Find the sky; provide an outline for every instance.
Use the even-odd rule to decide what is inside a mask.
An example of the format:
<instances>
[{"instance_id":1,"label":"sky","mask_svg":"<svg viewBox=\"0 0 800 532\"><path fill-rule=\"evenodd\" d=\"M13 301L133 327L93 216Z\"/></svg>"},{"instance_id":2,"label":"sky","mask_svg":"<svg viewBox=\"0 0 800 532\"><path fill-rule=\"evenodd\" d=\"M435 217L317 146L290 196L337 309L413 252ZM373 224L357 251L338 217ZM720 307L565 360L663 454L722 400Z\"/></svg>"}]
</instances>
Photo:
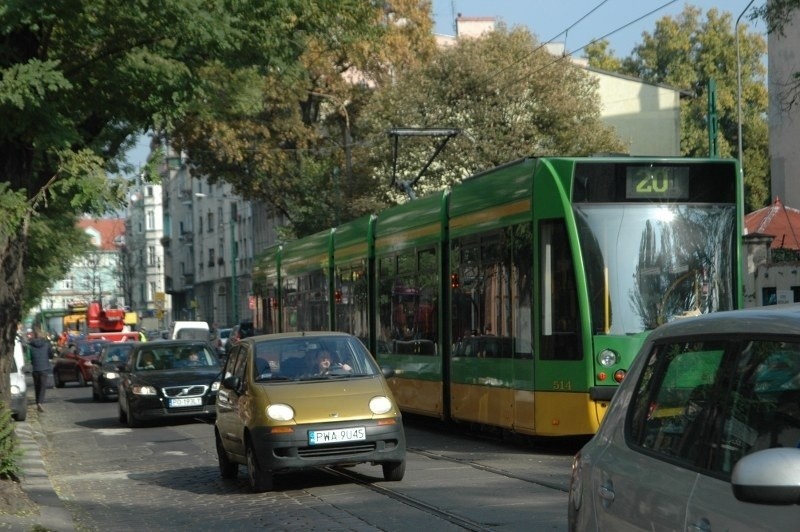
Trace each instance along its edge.
<instances>
[{"instance_id":1,"label":"sky","mask_svg":"<svg viewBox=\"0 0 800 532\"><path fill-rule=\"evenodd\" d=\"M666 16L674 17L681 13L687 4L700 8L705 19L705 13L713 8L723 12L730 12L733 24L751 0L560 0L432 0L432 7L436 34L455 35L454 20L458 13L465 17L493 17L510 27L525 26L542 42L550 41L564 43L568 52L579 50L596 38L604 38L609 41L613 55L626 58L635 46L641 43L642 32L653 32L657 20ZM746 24L750 31L765 34L764 23L751 22L746 13L739 24ZM766 0L755 0L751 7L761 7ZM582 52L578 51L575 56L582 57Z\"/></svg>"},{"instance_id":2,"label":"sky","mask_svg":"<svg viewBox=\"0 0 800 532\"><path fill-rule=\"evenodd\" d=\"M612 54L618 57L627 57L635 46L641 43L642 32L653 32L657 20L665 16L678 16L687 4L700 8L704 14L712 8L731 13L733 23L747 7L751 0L595 0L491 0L432 0L432 7L436 33L454 35L454 21L456 14L460 13L466 17L493 17L510 27L525 26L542 42L550 41L564 43L568 52L575 52L599 37L609 41ZM149 150L149 138L143 135L135 148L128 152L128 159L136 168L145 164ZM766 37L764 24L757 21L751 22L746 14L740 21L748 27L750 32L760 33ZM762 6L765 0L754 0L750 8ZM577 51L576 56L581 57L583 52Z\"/></svg>"}]
</instances>

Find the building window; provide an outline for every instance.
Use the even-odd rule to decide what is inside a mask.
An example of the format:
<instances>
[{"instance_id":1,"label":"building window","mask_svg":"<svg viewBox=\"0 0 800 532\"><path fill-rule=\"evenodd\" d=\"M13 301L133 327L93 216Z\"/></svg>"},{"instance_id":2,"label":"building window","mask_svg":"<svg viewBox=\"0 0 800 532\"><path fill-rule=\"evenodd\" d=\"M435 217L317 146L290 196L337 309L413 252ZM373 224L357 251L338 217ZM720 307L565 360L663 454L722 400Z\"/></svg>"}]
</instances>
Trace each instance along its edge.
<instances>
[{"instance_id":1,"label":"building window","mask_svg":"<svg viewBox=\"0 0 800 532\"><path fill-rule=\"evenodd\" d=\"M208 223L208 232L213 232L214 224L214 216L213 212L209 211L207 215Z\"/></svg>"},{"instance_id":2,"label":"building window","mask_svg":"<svg viewBox=\"0 0 800 532\"><path fill-rule=\"evenodd\" d=\"M215 262L215 249L213 248L209 248L208 251L208 265L210 266L214 266Z\"/></svg>"},{"instance_id":3,"label":"building window","mask_svg":"<svg viewBox=\"0 0 800 532\"><path fill-rule=\"evenodd\" d=\"M155 299L155 295L157 291L156 282L155 282L150 281L148 285L148 301L152 301Z\"/></svg>"},{"instance_id":4,"label":"building window","mask_svg":"<svg viewBox=\"0 0 800 532\"><path fill-rule=\"evenodd\" d=\"M777 289L774 287L763 287L762 290L762 306L773 305L777 304Z\"/></svg>"},{"instance_id":5,"label":"building window","mask_svg":"<svg viewBox=\"0 0 800 532\"><path fill-rule=\"evenodd\" d=\"M198 218L199 222L199 233L202 233L203 229L203 219L202 215Z\"/></svg>"},{"instance_id":6,"label":"building window","mask_svg":"<svg viewBox=\"0 0 800 532\"><path fill-rule=\"evenodd\" d=\"M146 196L149 197L153 197L153 188L152 186L148 186L147 188L146 186Z\"/></svg>"},{"instance_id":7,"label":"building window","mask_svg":"<svg viewBox=\"0 0 800 532\"><path fill-rule=\"evenodd\" d=\"M148 246L148 265L151 266L155 266L156 264L156 250L155 246Z\"/></svg>"},{"instance_id":8,"label":"building window","mask_svg":"<svg viewBox=\"0 0 800 532\"><path fill-rule=\"evenodd\" d=\"M155 229L155 215L154 211L150 210L149 209L146 213L146 226L147 230L151 230Z\"/></svg>"}]
</instances>

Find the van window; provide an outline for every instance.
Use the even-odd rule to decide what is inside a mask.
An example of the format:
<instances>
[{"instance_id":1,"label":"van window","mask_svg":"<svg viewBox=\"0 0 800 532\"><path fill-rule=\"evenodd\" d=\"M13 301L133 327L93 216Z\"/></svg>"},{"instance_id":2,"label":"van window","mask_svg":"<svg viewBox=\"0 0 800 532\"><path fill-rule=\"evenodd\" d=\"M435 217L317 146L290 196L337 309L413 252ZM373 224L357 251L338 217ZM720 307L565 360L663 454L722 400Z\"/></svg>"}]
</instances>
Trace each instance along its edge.
<instances>
[{"instance_id":1,"label":"van window","mask_svg":"<svg viewBox=\"0 0 800 532\"><path fill-rule=\"evenodd\" d=\"M190 340L198 340L207 341L210 339L209 330L201 328L181 328L177 330L175 335L175 339Z\"/></svg>"},{"instance_id":2,"label":"van window","mask_svg":"<svg viewBox=\"0 0 800 532\"><path fill-rule=\"evenodd\" d=\"M648 356L648 366L642 374L631 402L629 434L634 444L649 454L660 455L665 461L678 462L722 475L729 475L737 461L747 454L773 447L799 447L800 441L800 344L777 339L749 337L710 341L673 343L656 346Z\"/></svg>"}]
</instances>

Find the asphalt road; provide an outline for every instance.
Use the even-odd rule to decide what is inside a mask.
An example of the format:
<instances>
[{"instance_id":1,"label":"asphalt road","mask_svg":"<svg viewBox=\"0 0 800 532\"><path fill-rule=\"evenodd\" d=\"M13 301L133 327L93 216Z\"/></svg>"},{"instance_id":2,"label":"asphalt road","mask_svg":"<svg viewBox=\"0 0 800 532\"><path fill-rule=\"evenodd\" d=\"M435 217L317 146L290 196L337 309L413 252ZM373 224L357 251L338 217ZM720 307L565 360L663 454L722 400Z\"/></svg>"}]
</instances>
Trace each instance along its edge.
<instances>
[{"instance_id":1,"label":"asphalt road","mask_svg":"<svg viewBox=\"0 0 800 532\"><path fill-rule=\"evenodd\" d=\"M194 421L130 429L118 423L116 402L97 403L91 400L91 387L72 386L48 390L47 410L32 423L41 433L36 436L49 479L72 518L75 530L97 531L143 529L156 530L404 530L566 530L567 488L571 458L578 444L504 441L455 432L439 424L406 419L408 452L406 476L402 482L383 482L380 467L365 465L339 470L315 470L291 476L277 476L275 492L254 495L248 488L243 466L237 479L227 481L219 476L211 425Z\"/></svg>"}]
</instances>

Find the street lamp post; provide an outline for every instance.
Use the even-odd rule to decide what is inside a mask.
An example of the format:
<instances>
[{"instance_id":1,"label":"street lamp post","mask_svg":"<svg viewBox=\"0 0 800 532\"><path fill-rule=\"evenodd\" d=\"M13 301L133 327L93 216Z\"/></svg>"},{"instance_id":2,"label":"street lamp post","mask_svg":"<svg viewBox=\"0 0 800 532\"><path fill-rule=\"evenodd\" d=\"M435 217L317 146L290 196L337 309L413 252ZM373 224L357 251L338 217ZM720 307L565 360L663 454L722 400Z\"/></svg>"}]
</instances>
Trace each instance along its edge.
<instances>
[{"instance_id":1,"label":"street lamp post","mask_svg":"<svg viewBox=\"0 0 800 532\"><path fill-rule=\"evenodd\" d=\"M735 40L737 63L737 143L737 154L740 167L740 172L743 172L743 158L742 125L742 107L741 103L742 95L742 86L741 63L738 27L741 19L755 0L751 0L739 15L736 21L734 30L735 32Z\"/></svg>"}]
</instances>

